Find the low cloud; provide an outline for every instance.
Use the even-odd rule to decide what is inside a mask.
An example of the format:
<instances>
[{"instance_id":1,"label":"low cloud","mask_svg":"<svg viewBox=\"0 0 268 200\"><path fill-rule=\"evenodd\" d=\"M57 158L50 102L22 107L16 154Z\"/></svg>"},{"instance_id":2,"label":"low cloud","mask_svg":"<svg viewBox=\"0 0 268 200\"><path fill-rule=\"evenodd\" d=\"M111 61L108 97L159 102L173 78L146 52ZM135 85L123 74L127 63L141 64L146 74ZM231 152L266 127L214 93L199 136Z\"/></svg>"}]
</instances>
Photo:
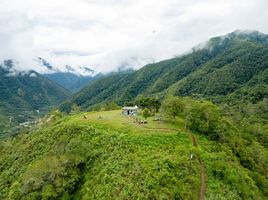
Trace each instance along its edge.
<instances>
[{"instance_id":1,"label":"low cloud","mask_svg":"<svg viewBox=\"0 0 268 200\"><path fill-rule=\"evenodd\" d=\"M267 20L268 16L268 2L264 0L232 0L220 1L206 0L202 1L192 0L185 1L181 0L123 0L56 0L24 0L0 0L0 60L12 58L20 63L17 68L22 70L33 69L43 73L46 69L41 67L34 61L39 56L49 61L52 65L60 70L64 70L67 64L78 70L82 67L93 68L98 71L107 72L115 70L120 67L137 69L148 63L157 61L179 55L211 37L228 33L237 29L258 30L268 34Z\"/></svg>"}]
</instances>

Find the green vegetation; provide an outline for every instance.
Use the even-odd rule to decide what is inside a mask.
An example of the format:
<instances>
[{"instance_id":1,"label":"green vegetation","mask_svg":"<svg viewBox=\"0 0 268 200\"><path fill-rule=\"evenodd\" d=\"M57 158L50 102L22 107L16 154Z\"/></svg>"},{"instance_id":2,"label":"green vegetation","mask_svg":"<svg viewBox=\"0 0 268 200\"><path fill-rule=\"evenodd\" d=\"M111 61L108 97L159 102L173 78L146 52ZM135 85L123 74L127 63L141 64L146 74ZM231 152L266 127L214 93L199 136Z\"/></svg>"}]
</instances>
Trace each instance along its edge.
<instances>
[{"instance_id":1,"label":"green vegetation","mask_svg":"<svg viewBox=\"0 0 268 200\"><path fill-rule=\"evenodd\" d=\"M254 108L252 105L250 115L254 120L250 120L249 116L237 112L235 108L225 106L224 109L228 108L229 110L224 111L219 107L208 101L199 101L188 98L183 98L173 97L166 100L163 105L163 110L166 116L171 117L182 117L185 119L184 124L187 129L202 136L204 144L200 143L208 152L203 152L202 158L203 158L212 175L223 180L232 187L238 187L238 195L243 199L262 199L268 195L268 186L267 173L268 165L267 136L268 112L259 110L258 113L253 114ZM238 161L242 167L241 169L238 168L224 159L224 161L218 160L214 157L218 161L214 162L211 162L210 158L204 159L206 156L211 157L211 154L217 154L218 151L225 154L230 153L233 155L226 155L226 156ZM259 135L253 134L251 126L256 127ZM244 179L242 173L247 174ZM233 200L239 197L233 196ZM206 143L208 139L210 144ZM251 123L244 123L249 121ZM239 122L237 119L239 116Z\"/></svg>"},{"instance_id":2,"label":"green vegetation","mask_svg":"<svg viewBox=\"0 0 268 200\"><path fill-rule=\"evenodd\" d=\"M150 113L148 109L146 107L143 111L142 115L146 120L150 115Z\"/></svg>"},{"instance_id":3,"label":"green vegetation","mask_svg":"<svg viewBox=\"0 0 268 200\"><path fill-rule=\"evenodd\" d=\"M166 100L161 109L164 119L160 121L154 121L153 117L147 118L148 124L140 124L135 122L135 117L121 115L121 111L107 111L75 114L64 116L60 112L55 112L32 132L21 134L13 138L1 141L0 156L0 168L2 172L0 176L0 199L7 199L161 199L197 199L201 182L200 175L199 159L201 158L205 164L206 170L206 199L264 199L267 194L267 150L254 137L250 137L241 127L235 125L232 119L223 115L222 109L208 101L199 101L188 98L180 98L174 97ZM199 147L193 146L190 136L194 132L198 137ZM178 105L177 113L170 113L171 108L176 109ZM190 162L190 155L194 156Z\"/></svg>"},{"instance_id":4,"label":"green vegetation","mask_svg":"<svg viewBox=\"0 0 268 200\"><path fill-rule=\"evenodd\" d=\"M114 73L93 82L61 105L63 113L57 110L52 111L30 130L24 130L19 135L0 140L0 199L34 199L168 199L199 199L203 196L210 200L221 199L259 199L267 199L268 193L268 84L268 36L260 33L239 33L235 32L222 37L212 38L204 49L194 48L192 53L161 62L148 65L140 70ZM0 113L6 113L14 108L15 102L19 111L34 110L40 105L49 106L55 103L44 98L44 102L34 98L30 103L24 99L26 90L13 85L19 92L7 101L0 100ZM138 105L141 109L136 116L122 116L119 105ZM0 128L4 129L5 124L14 122L5 116L0 114ZM4 90L5 94L3 98L12 93ZM34 86L30 86L37 90L38 82ZM9 79L8 75L3 78ZM14 87L9 85L9 89Z\"/></svg>"},{"instance_id":5,"label":"green vegetation","mask_svg":"<svg viewBox=\"0 0 268 200\"><path fill-rule=\"evenodd\" d=\"M192 150L191 142L187 134L181 131L163 131L162 128L174 127L172 125L150 121L150 125L146 126L133 123L133 119L121 115L119 111L111 111L87 114L83 113L52 120L35 131L28 134L21 134L15 138L1 142L0 160L0 167L2 172L0 176L0 199L71 199L146 199L195 199L198 189L199 182L198 175L198 164L194 160L192 164L192 172L189 176L189 155ZM88 119L83 119L84 114ZM151 131L150 126L154 127Z\"/></svg>"},{"instance_id":6,"label":"green vegetation","mask_svg":"<svg viewBox=\"0 0 268 200\"><path fill-rule=\"evenodd\" d=\"M0 66L0 89L1 93L0 98L0 137L7 135L8 133L12 133L16 132L17 124L25 122L29 120L33 121L38 117L42 116L42 114L50 110L52 107L57 105L70 96L70 92L39 74L33 71L26 73L11 74L13 69L13 64L12 60L8 60L10 61L5 61L6 66Z\"/></svg>"},{"instance_id":7,"label":"green vegetation","mask_svg":"<svg viewBox=\"0 0 268 200\"><path fill-rule=\"evenodd\" d=\"M157 113L158 112L160 107L161 107L161 103L157 98L149 97L139 96L135 103L135 105L136 105L140 108L144 109L144 108L148 109L151 114Z\"/></svg>"},{"instance_id":8,"label":"green vegetation","mask_svg":"<svg viewBox=\"0 0 268 200\"><path fill-rule=\"evenodd\" d=\"M235 32L224 36L210 39L207 44L207 48L194 48L191 53L160 62L147 65L139 70L132 72L113 74L95 81L94 81L61 106L62 111L69 112L71 107L74 103L80 106L84 110L90 110L93 105L113 101L119 105L123 105L127 102L134 102L139 100L140 96L153 97L157 96L157 99L163 99L167 96L171 95L182 96L191 96L197 98L205 98L217 103L224 102L231 104L240 103L240 100L253 103L261 101L268 96L267 84L268 82L268 73L267 69L268 63L268 36L259 32L247 33L239 33Z\"/></svg>"},{"instance_id":9,"label":"green vegetation","mask_svg":"<svg viewBox=\"0 0 268 200\"><path fill-rule=\"evenodd\" d=\"M93 77L91 76L85 76L77 75L73 73L67 72L57 72L55 73L44 74L44 76L53 81L57 83L62 86L68 90L73 92L73 93L77 92L87 85L91 82L100 78L104 76L105 75L99 74Z\"/></svg>"}]
</instances>

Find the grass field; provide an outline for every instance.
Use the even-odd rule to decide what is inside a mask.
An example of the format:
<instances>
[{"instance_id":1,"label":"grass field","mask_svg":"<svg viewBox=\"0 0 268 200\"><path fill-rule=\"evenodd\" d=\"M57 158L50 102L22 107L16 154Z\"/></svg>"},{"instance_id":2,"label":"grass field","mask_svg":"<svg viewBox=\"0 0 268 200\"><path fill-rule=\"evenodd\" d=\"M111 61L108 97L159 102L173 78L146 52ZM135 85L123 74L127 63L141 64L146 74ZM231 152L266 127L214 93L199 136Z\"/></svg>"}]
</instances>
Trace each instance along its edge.
<instances>
[{"instance_id":1,"label":"grass field","mask_svg":"<svg viewBox=\"0 0 268 200\"><path fill-rule=\"evenodd\" d=\"M82 121L87 121L92 124L104 125L105 126L111 128L123 130L128 130L130 134L131 133L136 134L150 134L155 133L170 134L174 134L181 130L183 128L181 125L181 127L177 125L163 121L154 121L154 117L150 117L146 119L147 123L145 124L140 124L136 122L136 118L140 120L143 120L143 118L139 116L138 117L132 116L128 116L121 114L121 110L117 110L115 111L105 111L101 112L83 113L78 116L76 116L77 120ZM83 117L85 116L86 118Z\"/></svg>"}]
</instances>

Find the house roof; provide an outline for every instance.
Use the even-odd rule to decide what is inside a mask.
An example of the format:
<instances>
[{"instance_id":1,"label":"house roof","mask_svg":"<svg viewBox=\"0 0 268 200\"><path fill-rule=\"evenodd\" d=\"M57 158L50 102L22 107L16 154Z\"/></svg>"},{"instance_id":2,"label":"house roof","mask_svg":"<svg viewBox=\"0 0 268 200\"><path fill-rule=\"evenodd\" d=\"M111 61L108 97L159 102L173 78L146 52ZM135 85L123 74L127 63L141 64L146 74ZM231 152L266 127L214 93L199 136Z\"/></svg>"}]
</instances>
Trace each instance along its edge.
<instances>
[{"instance_id":1,"label":"house roof","mask_svg":"<svg viewBox=\"0 0 268 200\"><path fill-rule=\"evenodd\" d=\"M121 109L126 110L137 110L138 108L138 106L133 106L135 107L124 107Z\"/></svg>"}]
</instances>

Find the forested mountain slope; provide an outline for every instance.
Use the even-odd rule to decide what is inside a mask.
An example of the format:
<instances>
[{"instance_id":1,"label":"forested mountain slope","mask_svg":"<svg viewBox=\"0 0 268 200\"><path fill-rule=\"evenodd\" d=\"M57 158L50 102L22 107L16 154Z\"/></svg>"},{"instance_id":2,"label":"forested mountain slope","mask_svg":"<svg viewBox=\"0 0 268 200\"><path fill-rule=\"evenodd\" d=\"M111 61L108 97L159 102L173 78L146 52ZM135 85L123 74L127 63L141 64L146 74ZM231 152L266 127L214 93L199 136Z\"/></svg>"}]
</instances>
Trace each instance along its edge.
<instances>
[{"instance_id":1,"label":"forested mountain slope","mask_svg":"<svg viewBox=\"0 0 268 200\"><path fill-rule=\"evenodd\" d=\"M78 75L73 73L67 72L54 72L56 73L44 74L43 74L44 76L53 81L57 83L67 89L73 92L77 92L81 89L87 85L91 82L98 79L103 76L100 74L98 74L94 76L87 75L83 76L84 75Z\"/></svg>"},{"instance_id":2,"label":"forested mountain slope","mask_svg":"<svg viewBox=\"0 0 268 200\"><path fill-rule=\"evenodd\" d=\"M0 98L0 115L1 119L0 124L0 134L2 134L2 131L13 127L19 123L24 122L41 113L47 111L53 107L57 105L70 96L70 92L57 84L49 80L38 73L34 71L24 72L19 72L15 71L12 67L12 61L5 61L6 65L0 66L0 89L1 93Z\"/></svg>"},{"instance_id":3,"label":"forested mountain slope","mask_svg":"<svg viewBox=\"0 0 268 200\"><path fill-rule=\"evenodd\" d=\"M82 107L87 108L95 104L113 100L120 104L132 101L139 95L157 95L161 97L168 95L193 96L206 97L220 101L227 98L232 99L241 93L245 93L245 90L251 93L250 101L254 99L258 101L267 96L268 41L268 36L259 32L242 32L236 31L224 36L212 38L205 44L194 47L191 53L160 62L148 65L134 72L125 74L114 74L97 81L90 84L62 106L63 110L68 110L72 104L77 104Z\"/></svg>"}]
</instances>

